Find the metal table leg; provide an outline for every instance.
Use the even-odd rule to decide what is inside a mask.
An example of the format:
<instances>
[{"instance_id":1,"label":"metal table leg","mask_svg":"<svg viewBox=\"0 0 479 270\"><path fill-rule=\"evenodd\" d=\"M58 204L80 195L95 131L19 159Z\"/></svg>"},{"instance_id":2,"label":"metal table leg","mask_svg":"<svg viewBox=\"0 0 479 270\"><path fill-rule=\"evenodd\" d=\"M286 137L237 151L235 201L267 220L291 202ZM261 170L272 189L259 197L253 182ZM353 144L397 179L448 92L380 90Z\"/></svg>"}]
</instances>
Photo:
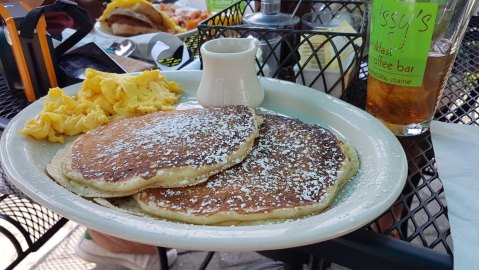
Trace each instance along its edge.
<instances>
[{"instance_id":1,"label":"metal table leg","mask_svg":"<svg viewBox=\"0 0 479 270\"><path fill-rule=\"evenodd\" d=\"M160 261L160 270L167 270L169 269L168 262L167 253L167 249L163 247L157 247L157 249Z\"/></svg>"},{"instance_id":2,"label":"metal table leg","mask_svg":"<svg viewBox=\"0 0 479 270\"><path fill-rule=\"evenodd\" d=\"M163 247L157 247L158 254L160 259L160 270L167 270L169 269L167 253L167 249ZM199 266L199 270L203 270L206 269L211 260L214 255L215 252L208 252L200 267Z\"/></svg>"}]
</instances>

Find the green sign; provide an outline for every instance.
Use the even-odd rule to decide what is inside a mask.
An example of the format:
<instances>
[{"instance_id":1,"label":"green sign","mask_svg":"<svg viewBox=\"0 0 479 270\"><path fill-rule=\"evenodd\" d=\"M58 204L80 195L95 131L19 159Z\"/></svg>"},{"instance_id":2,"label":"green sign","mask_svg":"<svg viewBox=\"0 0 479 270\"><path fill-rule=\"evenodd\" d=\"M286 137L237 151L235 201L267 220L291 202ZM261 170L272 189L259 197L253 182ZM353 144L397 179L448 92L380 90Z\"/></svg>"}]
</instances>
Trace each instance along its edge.
<instances>
[{"instance_id":1,"label":"green sign","mask_svg":"<svg viewBox=\"0 0 479 270\"><path fill-rule=\"evenodd\" d=\"M230 6L239 0L207 0L207 6L208 10L213 12L216 11L220 11Z\"/></svg>"},{"instance_id":2,"label":"green sign","mask_svg":"<svg viewBox=\"0 0 479 270\"><path fill-rule=\"evenodd\" d=\"M409 86L421 86L425 69L438 9L438 3L426 3L404 2L393 0L374 0L372 4L372 15L370 39L368 70L369 74L378 80L396 85Z\"/></svg>"}]
</instances>

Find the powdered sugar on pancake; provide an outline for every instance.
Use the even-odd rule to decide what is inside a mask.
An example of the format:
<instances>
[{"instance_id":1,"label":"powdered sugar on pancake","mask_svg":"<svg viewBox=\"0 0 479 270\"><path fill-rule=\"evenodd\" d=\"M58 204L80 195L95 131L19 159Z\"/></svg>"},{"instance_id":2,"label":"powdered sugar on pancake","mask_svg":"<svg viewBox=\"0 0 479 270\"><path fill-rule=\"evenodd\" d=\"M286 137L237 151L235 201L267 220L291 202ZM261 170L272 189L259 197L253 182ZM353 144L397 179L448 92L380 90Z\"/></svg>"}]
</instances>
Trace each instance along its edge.
<instances>
[{"instance_id":1,"label":"powdered sugar on pancake","mask_svg":"<svg viewBox=\"0 0 479 270\"><path fill-rule=\"evenodd\" d=\"M231 106L220 108L194 109L171 112L159 112L134 118L128 121L116 121L94 130L80 138L72 148L72 168L80 172L85 179L98 179L111 182L119 181L138 175L145 179L152 177L161 169L186 166L197 168L215 164L226 164L230 155L238 150L241 145L255 132L254 115L246 106ZM161 118L156 116L161 114Z\"/></svg>"},{"instance_id":2,"label":"powdered sugar on pancake","mask_svg":"<svg viewBox=\"0 0 479 270\"><path fill-rule=\"evenodd\" d=\"M139 199L150 206L175 211L179 210L188 214L209 216L221 212L234 211L238 213L266 213L275 209L290 208L313 204L326 200L329 195L325 189L336 184L345 158L338 140L331 132L317 125L306 124L298 120L278 116L266 115L260 130L260 137L250 154L243 162L213 176L206 182L192 187L163 189L149 189L140 193Z\"/></svg>"}]
</instances>

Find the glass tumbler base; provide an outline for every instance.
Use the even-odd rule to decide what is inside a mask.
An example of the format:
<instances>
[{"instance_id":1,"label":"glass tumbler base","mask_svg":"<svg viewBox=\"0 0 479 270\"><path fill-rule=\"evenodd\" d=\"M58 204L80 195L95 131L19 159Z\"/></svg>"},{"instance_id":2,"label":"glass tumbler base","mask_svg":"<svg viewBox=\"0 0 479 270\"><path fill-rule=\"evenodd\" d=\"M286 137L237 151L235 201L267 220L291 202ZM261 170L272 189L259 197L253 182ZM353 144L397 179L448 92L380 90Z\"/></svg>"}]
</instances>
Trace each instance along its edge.
<instances>
[{"instance_id":1,"label":"glass tumbler base","mask_svg":"<svg viewBox=\"0 0 479 270\"><path fill-rule=\"evenodd\" d=\"M418 123L409 124L405 125L401 124L395 124L384 121L381 121L397 136L414 136L419 135L425 132L429 129L431 121L432 120L428 120Z\"/></svg>"}]
</instances>

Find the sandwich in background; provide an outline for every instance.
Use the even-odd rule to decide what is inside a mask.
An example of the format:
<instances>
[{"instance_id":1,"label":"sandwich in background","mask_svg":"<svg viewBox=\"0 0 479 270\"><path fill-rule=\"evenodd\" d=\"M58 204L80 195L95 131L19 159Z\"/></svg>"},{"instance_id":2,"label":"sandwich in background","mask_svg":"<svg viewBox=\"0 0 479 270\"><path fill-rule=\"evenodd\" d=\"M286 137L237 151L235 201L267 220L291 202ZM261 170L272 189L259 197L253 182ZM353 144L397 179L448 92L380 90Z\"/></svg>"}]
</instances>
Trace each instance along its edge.
<instances>
[{"instance_id":1,"label":"sandwich in background","mask_svg":"<svg viewBox=\"0 0 479 270\"><path fill-rule=\"evenodd\" d=\"M119 36L133 36L147 33L162 32L167 32L173 34L183 33L187 30L179 26L164 12L157 9L149 2L145 0L114 0L107 6L102 15L98 20L103 26L107 26L111 31L112 34Z\"/></svg>"}]
</instances>

